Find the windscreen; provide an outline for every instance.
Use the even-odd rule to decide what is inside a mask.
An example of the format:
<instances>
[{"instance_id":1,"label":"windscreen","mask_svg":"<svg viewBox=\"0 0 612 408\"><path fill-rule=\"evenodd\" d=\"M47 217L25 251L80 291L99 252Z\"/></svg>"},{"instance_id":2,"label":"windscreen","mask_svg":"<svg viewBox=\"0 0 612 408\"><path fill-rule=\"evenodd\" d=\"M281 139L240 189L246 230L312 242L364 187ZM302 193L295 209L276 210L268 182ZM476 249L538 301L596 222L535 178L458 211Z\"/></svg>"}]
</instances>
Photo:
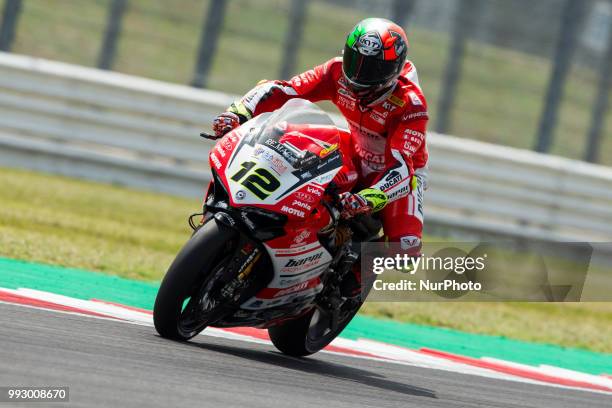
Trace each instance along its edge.
<instances>
[{"instance_id":1,"label":"windscreen","mask_svg":"<svg viewBox=\"0 0 612 408\"><path fill-rule=\"evenodd\" d=\"M260 123L249 143L250 145L259 144L271 146L281 153L294 168L299 168L315 164L320 158L310 152L301 150L295 148L289 143L281 143L281 139L291 125L314 125L335 126L329 115L316 105L308 101L301 99L292 99L286 103L283 107L271 114Z\"/></svg>"}]
</instances>

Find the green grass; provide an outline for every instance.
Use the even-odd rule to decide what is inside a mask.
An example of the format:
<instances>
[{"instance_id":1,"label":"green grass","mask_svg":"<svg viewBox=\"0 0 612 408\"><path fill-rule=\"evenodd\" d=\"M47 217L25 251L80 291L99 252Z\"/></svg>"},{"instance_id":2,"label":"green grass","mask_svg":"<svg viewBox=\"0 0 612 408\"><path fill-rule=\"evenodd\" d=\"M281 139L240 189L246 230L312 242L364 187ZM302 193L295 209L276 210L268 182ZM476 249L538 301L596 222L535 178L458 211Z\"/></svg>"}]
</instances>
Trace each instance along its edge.
<instances>
[{"instance_id":1,"label":"green grass","mask_svg":"<svg viewBox=\"0 0 612 408\"><path fill-rule=\"evenodd\" d=\"M0 256L98 271L130 278L151 281L159 280L190 233L185 218L200 207L200 200L179 198L171 196L20 170L0 168ZM423 324L457 329L469 332L506 336L511 338L577 347L604 352L612 352L612 303L547 304L535 303L367 303L362 312L367 315Z\"/></svg>"},{"instance_id":2,"label":"green grass","mask_svg":"<svg viewBox=\"0 0 612 408\"><path fill-rule=\"evenodd\" d=\"M453 113L450 133L495 143L524 148L533 148L551 67L548 59L470 42L465 56L463 79L460 84ZM187 83L191 81L202 24L209 2L198 0L129 0L115 66L118 71L172 82ZM262 78L272 79L277 77L281 63L289 6L288 0L230 0L222 34L208 83L210 88L241 95ZM109 0L24 0L24 10L21 16L14 51L89 66L95 66L101 42ZM575 64L565 90L553 153L573 158L582 158L597 86L597 75L593 69ZM348 30L366 14L353 9L331 5L321 0L313 0L309 5L305 29L296 70L301 71L337 55ZM449 35L410 27L411 50L410 57L416 62L431 112L432 128L436 120L437 104L449 46ZM610 104L600 156L602 163L612 165L612 104ZM546 25L554 22L540 21Z\"/></svg>"},{"instance_id":3,"label":"green grass","mask_svg":"<svg viewBox=\"0 0 612 408\"><path fill-rule=\"evenodd\" d=\"M146 192L129 190L124 188L14 170L0 169L0 253L5 256L65 266L71 266L110 273L130 278L156 280L160 278L190 233L185 218L198 208L198 200L190 200Z\"/></svg>"},{"instance_id":4,"label":"green grass","mask_svg":"<svg viewBox=\"0 0 612 408\"><path fill-rule=\"evenodd\" d=\"M372 316L419 324L450 328L472 333L497 335L520 340L561 345L567 347L576 347L596 351L612 353L612 302L570 303L533 303L511 302L487 303L444 303L426 302L404 303L366 303L360 313Z\"/></svg>"}]
</instances>

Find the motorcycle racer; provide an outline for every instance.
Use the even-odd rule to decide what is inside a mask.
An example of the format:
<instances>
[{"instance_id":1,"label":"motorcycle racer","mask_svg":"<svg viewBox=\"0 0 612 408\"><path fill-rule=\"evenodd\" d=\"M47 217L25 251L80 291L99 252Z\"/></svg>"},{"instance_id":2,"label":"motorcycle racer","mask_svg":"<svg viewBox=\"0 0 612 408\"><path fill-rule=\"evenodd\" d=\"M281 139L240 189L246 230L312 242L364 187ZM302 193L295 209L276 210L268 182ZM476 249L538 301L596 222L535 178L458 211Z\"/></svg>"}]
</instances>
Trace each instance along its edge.
<instances>
[{"instance_id":1,"label":"motorcycle racer","mask_svg":"<svg viewBox=\"0 0 612 408\"><path fill-rule=\"evenodd\" d=\"M291 98L301 98L314 102L325 100L332 101L348 122L351 140L359 174L356 193L345 193L340 197L344 216L350 216L375 210L380 212L386 239L397 243L412 256L420 253L423 222L423 191L426 181L426 168L428 157L425 135L428 118L426 100L420 87L415 66L407 60L408 40L403 29L391 21L378 18L369 18L358 23L347 37L342 57L336 57L287 81L278 80L261 82L214 120L213 129L218 138L261 113L276 110Z\"/></svg>"}]
</instances>

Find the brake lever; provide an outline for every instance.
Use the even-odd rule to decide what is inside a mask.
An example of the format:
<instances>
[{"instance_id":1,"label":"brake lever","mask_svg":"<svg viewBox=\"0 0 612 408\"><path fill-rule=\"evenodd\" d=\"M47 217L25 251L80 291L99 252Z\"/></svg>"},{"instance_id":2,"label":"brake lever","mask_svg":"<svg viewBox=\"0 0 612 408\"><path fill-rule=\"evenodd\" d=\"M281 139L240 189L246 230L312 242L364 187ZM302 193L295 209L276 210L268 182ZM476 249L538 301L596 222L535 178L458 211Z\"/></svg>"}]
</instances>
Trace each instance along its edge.
<instances>
[{"instance_id":1,"label":"brake lever","mask_svg":"<svg viewBox=\"0 0 612 408\"><path fill-rule=\"evenodd\" d=\"M221 138L216 135L207 133L208 132L200 132L200 137L210 140L216 140Z\"/></svg>"}]
</instances>

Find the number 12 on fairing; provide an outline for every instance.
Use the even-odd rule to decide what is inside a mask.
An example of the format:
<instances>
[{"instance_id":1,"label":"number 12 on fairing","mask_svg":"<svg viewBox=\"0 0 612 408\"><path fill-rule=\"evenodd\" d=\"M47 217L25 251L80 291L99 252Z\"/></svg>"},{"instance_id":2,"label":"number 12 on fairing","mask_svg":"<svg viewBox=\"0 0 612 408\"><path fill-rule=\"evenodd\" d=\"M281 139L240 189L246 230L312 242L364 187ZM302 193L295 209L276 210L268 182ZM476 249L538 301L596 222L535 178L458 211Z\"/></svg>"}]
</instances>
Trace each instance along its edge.
<instances>
[{"instance_id":1,"label":"number 12 on fairing","mask_svg":"<svg viewBox=\"0 0 612 408\"><path fill-rule=\"evenodd\" d=\"M263 168L252 169L257 163L250 161L241 163L241 169L230 178L234 181L238 182L258 197L263 200L269 196L273 192L280 187L280 181L270 172Z\"/></svg>"}]
</instances>

